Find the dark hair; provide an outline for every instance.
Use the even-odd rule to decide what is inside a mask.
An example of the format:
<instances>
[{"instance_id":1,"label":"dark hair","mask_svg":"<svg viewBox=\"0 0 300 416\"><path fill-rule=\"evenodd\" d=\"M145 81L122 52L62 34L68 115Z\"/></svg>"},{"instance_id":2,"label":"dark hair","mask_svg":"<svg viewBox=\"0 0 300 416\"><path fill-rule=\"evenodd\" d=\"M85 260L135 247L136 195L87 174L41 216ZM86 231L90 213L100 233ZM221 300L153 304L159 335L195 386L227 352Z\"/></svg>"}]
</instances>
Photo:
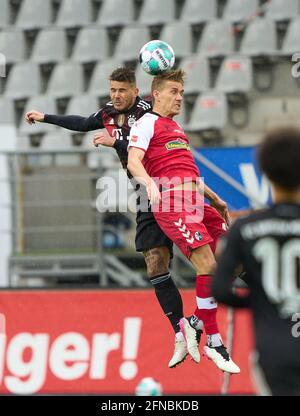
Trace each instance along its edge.
<instances>
[{"instance_id":1,"label":"dark hair","mask_svg":"<svg viewBox=\"0 0 300 416\"><path fill-rule=\"evenodd\" d=\"M271 131L266 134L258 150L258 160L261 168L271 182L281 187L289 190L293 190L300 187L300 130L293 127L283 127Z\"/></svg>"},{"instance_id":2,"label":"dark hair","mask_svg":"<svg viewBox=\"0 0 300 416\"><path fill-rule=\"evenodd\" d=\"M163 84L167 81L171 81L178 82L184 85L184 82L186 74L182 69L176 69L174 70L170 70L162 73L154 77L153 81L152 82L152 92L155 90L159 90Z\"/></svg>"},{"instance_id":3,"label":"dark hair","mask_svg":"<svg viewBox=\"0 0 300 416\"><path fill-rule=\"evenodd\" d=\"M120 67L113 71L110 76L109 79L111 81L126 82L131 84L134 85L136 84L136 80L135 73L133 69L128 67Z\"/></svg>"}]
</instances>

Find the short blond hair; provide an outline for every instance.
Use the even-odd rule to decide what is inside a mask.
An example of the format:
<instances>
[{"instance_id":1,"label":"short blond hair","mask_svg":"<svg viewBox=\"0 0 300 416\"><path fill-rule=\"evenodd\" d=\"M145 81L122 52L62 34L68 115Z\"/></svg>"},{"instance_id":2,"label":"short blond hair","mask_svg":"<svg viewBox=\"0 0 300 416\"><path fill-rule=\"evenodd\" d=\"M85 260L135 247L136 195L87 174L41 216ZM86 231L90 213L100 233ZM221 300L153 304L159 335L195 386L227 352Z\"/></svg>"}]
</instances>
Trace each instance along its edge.
<instances>
[{"instance_id":1,"label":"short blond hair","mask_svg":"<svg viewBox=\"0 0 300 416\"><path fill-rule=\"evenodd\" d=\"M180 69L176 69L174 70L170 70L162 73L154 77L151 89L152 93L152 95L154 90L160 90L164 84L165 82L170 81L178 82L184 85L186 74L184 70Z\"/></svg>"}]
</instances>

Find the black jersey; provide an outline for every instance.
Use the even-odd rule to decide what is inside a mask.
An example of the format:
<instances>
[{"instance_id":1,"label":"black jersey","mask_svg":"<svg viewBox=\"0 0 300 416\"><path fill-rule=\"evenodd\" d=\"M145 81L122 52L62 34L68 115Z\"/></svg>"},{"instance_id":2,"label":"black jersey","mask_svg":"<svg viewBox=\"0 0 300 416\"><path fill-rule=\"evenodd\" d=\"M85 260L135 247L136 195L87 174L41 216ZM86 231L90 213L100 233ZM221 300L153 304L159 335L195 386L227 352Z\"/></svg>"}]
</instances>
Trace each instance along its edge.
<instances>
[{"instance_id":1,"label":"black jersey","mask_svg":"<svg viewBox=\"0 0 300 416\"><path fill-rule=\"evenodd\" d=\"M286 363L295 364L300 368L300 329L298 324L300 308L300 205L292 204L276 204L270 208L237 220L230 229L225 240L225 245L213 283L213 293L217 301L233 306L242 307L252 307L257 349L264 359L267 360L274 356ZM249 287L249 296L242 297L232 292L232 284L235 266L243 264L247 274L247 283Z\"/></svg>"},{"instance_id":2,"label":"black jersey","mask_svg":"<svg viewBox=\"0 0 300 416\"><path fill-rule=\"evenodd\" d=\"M97 112L88 117L74 116L73 115L67 116L50 115L46 114L44 121L47 123L53 124L75 131L87 132L99 129L106 128L110 135L116 138L114 146L124 169L127 169L128 154L127 150L130 130L136 120L142 117L145 113L150 111L152 107L150 102L137 97L133 106L128 110L121 112L114 108L112 102L109 102Z\"/></svg>"}]
</instances>

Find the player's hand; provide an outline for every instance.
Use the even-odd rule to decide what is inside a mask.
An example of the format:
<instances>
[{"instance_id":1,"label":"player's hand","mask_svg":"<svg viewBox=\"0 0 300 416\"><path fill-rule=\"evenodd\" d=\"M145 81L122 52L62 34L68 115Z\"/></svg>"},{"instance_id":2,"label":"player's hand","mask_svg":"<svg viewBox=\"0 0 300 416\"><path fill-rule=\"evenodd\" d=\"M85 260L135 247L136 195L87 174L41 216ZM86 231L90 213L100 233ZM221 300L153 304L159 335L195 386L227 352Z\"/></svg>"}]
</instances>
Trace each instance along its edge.
<instances>
[{"instance_id":1,"label":"player's hand","mask_svg":"<svg viewBox=\"0 0 300 416\"><path fill-rule=\"evenodd\" d=\"M34 110L27 112L25 116L25 120L30 124L34 124L36 122L43 122L45 114Z\"/></svg>"},{"instance_id":2,"label":"player's hand","mask_svg":"<svg viewBox=\"0 0 300 416\"><path fill-rule=\"evenodd\" d=\"M161 199L161 196L158 188L155 182L151 179L151 180L147 185L146 187L148 198L150 201L151 205L153 205L158 204Z\"/></svg>"},{"instance_id":3,"label":"player's hand","mask_svg":"<svg viewBox=\"0 0 300 416\"><path fill-rule=\"evenodd\" d=\"M116 138L111 136L106 132L98 132L100 133L96 133L93 138L93 143L95 147L97 147L101 145L104 146L109 147L113 147L114 144L116 140Z\"/></svg>"},{"instance_id":4,"label":"player's hand","mask_svg":"<svg viewBox=\"0 0 300 416\"><path fill-rule=\"evenodd\" d=\"M227 226L229 227L231 222L228 207L225 201L218 197L215 197L211 202L211 206L215 208L221 215L224 219Z\"/></svg>"}]
</instances>

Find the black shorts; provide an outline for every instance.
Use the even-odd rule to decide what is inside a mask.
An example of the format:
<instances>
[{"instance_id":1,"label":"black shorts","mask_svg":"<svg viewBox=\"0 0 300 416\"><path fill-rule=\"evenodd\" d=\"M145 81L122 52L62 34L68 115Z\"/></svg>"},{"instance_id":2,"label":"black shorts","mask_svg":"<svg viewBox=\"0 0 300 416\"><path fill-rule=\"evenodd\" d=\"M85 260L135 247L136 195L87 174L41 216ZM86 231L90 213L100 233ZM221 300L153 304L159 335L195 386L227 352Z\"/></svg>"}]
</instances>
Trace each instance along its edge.
<instances>
[{"instance_id":1,"label":"black shorts","mask_svg":"<svg viewBox=\"0 0 300 416\"><path fill-rule=\"evenodd\" d=\"M170 251L171 257L173 256L173 243L163 232L160 228L156 221L152 212L138 212L136 218L137 227L136 228L136 236L135 241L136 247L136 251L141 252L154 248L164 246L168 247Z\"/></svg>"}]
</instances>

